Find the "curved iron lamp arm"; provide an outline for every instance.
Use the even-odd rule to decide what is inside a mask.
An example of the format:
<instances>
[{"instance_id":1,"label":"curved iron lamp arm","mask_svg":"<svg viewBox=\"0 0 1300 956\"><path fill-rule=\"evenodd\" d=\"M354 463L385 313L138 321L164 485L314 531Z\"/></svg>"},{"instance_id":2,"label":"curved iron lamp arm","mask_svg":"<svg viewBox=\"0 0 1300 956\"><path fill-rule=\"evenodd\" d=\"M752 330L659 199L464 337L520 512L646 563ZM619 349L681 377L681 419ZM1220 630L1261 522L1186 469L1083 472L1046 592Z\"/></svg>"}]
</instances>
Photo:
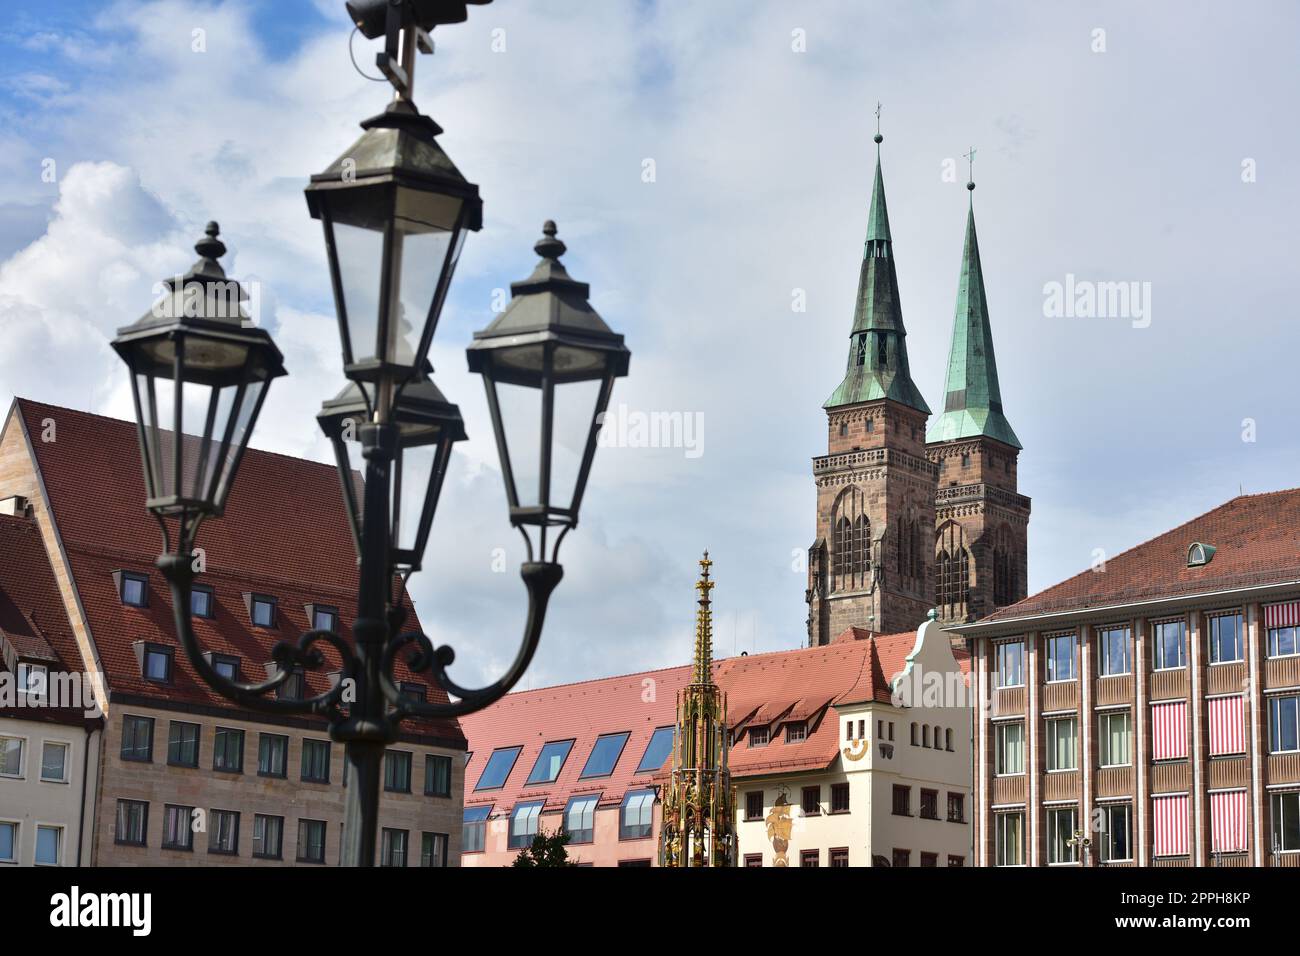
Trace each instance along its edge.
<instances>
[{"instance_id":1,"label":"curved iron lamp arm","mask_svg":"<svg viewBox=\"0 0 1300 956\"><path fill-rule=\"evenodd\" d=\"M467 689L456 684L446 671L456 658L453 649L445 644L435 650L426 635L416 632L404 633L390 639L385 647L381 663L380 683L385 697L395 710L394 720L407 716L445 719L462 716L480 710L505 696L523 676L537 649L550 596L564 575L562 565L549 562L527 562L521 566L521 575L528 591L528 611L522 643L513 663L501 679L483 688ZM397 654L409 644L416 644L417 650L407 661L414 672L429 671L435 685L458 700L453 703L433 703L409 700L403 696L393 680L392 671Z\"/></svg>"},{"instance_id":2,"label":"curved iron lamp arm","mask_svg":"<svg viewBox=\"0 0 1300 956\"><path fill-rule=\"evenodd\" d=\"M345 679L355 679L357 663L353 649L337 633L316 629L303 633L296 642L280 641L272 649L272 659L281 668L278 675L263 682L250 684L234 681L216 671L205 656L192 627L190 607L193 577L192 555L166 553L157 558L156 565L171 585L175 630L191 664L206 684L227 698L252 709L271 713L322 714L334 720L341 719L339 704L345 688ZM342 659L341 680L326 693L300 700L281 700L264 696L287 683L295 667L316 671L324 664L324 655L312 645L322 640L334 647Z\"/></svg>"}]
</instances>

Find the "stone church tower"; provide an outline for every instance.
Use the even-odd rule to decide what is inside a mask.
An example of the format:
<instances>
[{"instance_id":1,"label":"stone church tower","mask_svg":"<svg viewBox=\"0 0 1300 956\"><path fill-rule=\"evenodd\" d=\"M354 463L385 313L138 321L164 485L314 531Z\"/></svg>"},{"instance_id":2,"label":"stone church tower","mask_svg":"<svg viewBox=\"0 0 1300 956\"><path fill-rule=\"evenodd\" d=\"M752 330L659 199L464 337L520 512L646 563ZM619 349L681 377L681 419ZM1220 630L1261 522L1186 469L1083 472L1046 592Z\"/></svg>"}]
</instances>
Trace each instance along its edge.
<instances>
[{"instance_id":1,"label":"stone church tower","mask_svg":"<svg viewBox=\"0 0 1300 956\"><path fill-rule=\"evenodd\" d=\"M1003 411L973 212L974 182L967 183L972 200L969 207L942 413L931 422L927 435L927 453L938 469L938 489L936 501L935 602L942 622L969 622L1027 596L1027 529L1031 501L1017 492L1017 464L1021 445Z\"/></svg>"},{"instance_id":2,"label":"stone church tower","mask_svg":"<svg viewBox=\"0 0 1300 956\"><path fill-rule=\"evenodd\" d=\"M927 455L924 435L930 410L911 378L879 154L880 134L875 135L878 156L845 377L824 405L828 420L828 454L814 459L813 470L817 488L817 537L809 551L808 630L810 645L825 644L852 624L884 634L914 629L923 621L934 600L933 562L937 468Z\"/></svg>"},{"instance_id":3,"label":"stone church tower","mask_svg":"<svg viewBox=\"0 0 1300 956\"><path fill-rule=\"evenodd\" d=\"M850 625L885 634L913 630L937 607L941 621L971 621L1026 596L1028 499L1016 493L1016 465L1021 445L1003 413L971 203L968 218L942 413L935 420L910 375L879 154L880 134L876 134L877 163L845 378L824 405L828 421L828 453L812 461L817 490L817 537L809 551L808 644L826 644Z\"/></svg>"}]
</instances>

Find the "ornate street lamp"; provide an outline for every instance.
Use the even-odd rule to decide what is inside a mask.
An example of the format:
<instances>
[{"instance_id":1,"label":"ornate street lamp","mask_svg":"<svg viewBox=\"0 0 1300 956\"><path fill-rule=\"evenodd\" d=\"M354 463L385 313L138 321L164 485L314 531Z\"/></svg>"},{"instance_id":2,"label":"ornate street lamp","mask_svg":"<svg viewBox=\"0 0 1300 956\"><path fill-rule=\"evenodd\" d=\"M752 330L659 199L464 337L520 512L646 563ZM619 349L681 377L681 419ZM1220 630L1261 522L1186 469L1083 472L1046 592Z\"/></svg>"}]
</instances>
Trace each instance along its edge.
<instances>
[{"instance_id":1,"label":"ornate street lamp","mask_svg":"<svg viewBox=\"0 0 1300 956\"><path fill-rule=\"evenodd\" d=\"M589 284L573 280L558 259L567 249L558 237L555 222L547 220L534 250L542 257L529 278L512 284L512 299L507 309L486 328L476 333L468 352L469 370L483 375L513 525L521 529L532 561L533 544L524 527L538 527L538 559L545 561L548 528L559 527L550 560L554 561L564 534L575 527L601 424L616 378L627 374L630 355L621 335L613 332L588 302ZM555 457L557 425L561 431L559 447L581 452L575 468L559 469ZM517 464L528 444L539 451L522 481ZM505 412L502 392L514 391L513 416Z\"/></svg>"},{"instance_id":2,"label":"ornate street lamp","mask_svg":"<svg viewBox=\"0 0 1300 956\"><path fill-rule=\"evenodd\" d=\"M588 287L569 278L557 259L564 250L551 223L537 249L544 259L529 279L515 284L512 304L469 347L470 368L484 375L506 483L512 524L540 528L541 546L520 568L529 599L523 638L513 663L498 681L478 689L461 688L446 672L456 655L417 632L401 632L404 611L393 585L420 567L453 444L466 436L460 414L428 378L427 354L465 234L482 226L479 196L435 141L440 128L417 111L410 97L416 49L431 52L426 30L465 18L465 3L445 0L354 0L347 7L366 36L386 36L378 63L398 92L386 112L364 123L362 138L306 188L309 210L323 225L348 388L325 404L317 420L333 444L359 564L357 612L351 642L329 630L312 630L272 648L279 671L265 682L245 685L215 672L193 630L190 613L195 536L202 518L220 515L271 379L284 373L280 354L265 331L251 326L239 305L246 297L215 261L225 252L214 223L198 246L200 260L139 323L122 329L113 344L131 370L149 508L164 530L164 551L156 563L171 585L175 626L187 657L199 676L219 693L251 709L281 713L314 713L326 717L332 738L345 744L346 795L342 863L374 866L382 758L406 716L446 720L479 710L504 696L523 675L537 647L550 595L562 577L556 546L546 558L546 529L574 527L614 377L626 374L629 352L587 303ZM537 399L540 432L527 435L541 462L536 488L517 486L500 393L515 387ZM319 642L329 644L342 662L330 691L306 700L280 699L272 694L298 670L322 670L327 664ZM406 650L408 666L448 694L448 702L421 701L402 694L393 677L395 658ZM570 420L557 398L585 385L595 389L594 405ZM568 451L575 464L562 489L555 481L557 457ZM361 487L348 450L352 441L359 444L365 472ZM573 420L581 424L566 438L563 427Z\"/></svg>"}]
</instances>

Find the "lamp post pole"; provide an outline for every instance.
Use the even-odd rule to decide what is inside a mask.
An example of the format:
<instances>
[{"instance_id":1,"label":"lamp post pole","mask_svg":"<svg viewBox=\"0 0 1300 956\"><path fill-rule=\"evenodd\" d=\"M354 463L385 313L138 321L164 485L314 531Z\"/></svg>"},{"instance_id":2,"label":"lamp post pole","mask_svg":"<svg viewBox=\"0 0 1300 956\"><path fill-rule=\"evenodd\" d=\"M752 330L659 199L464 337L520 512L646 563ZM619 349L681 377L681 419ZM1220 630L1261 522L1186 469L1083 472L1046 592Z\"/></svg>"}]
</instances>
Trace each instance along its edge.
<instances>
[{"instance_id":1,"label":"lamp post pole","mask_svg":"<svg viewBox=\"0 0 1300 956\"><path fill-rule=\"evenodd\" d=\"M549 220L535 249L541 257L530 278L513 284L511 305L473 338L466 359L485 384L512 523L528 544L520 573L529 598L523 637L514 660L501 678L484 687L466 689L448 675L456 654L417 631L403 631L405 578L420 567L453 444L467 437L459 409L445 399L430 377L429 347L465 235L482 227L478 188L463 177L435 139L441 131L411 100L415 51L432 52L427 30L466 19L466 5L490 0L350 0L348 10L367 38L386 37L377 63L399 93L383 114L365 121L361 138L307 188L308 209L324 230L348 387L316 416L334 450L359 568L353 641L315 625L295 641L280 641L270 651L275 672L262 682L244 682L237 666L218 669L194 633L191 615L195 541L201 523L221 516L271 381L286 372L272 337L245 314L246 293L217 262L227 251L213 222L195 248L200 258L187 274L167 281L163 298L111 343L129 368L149 511L163 532L163 551L156 564L170 585L175 630L188 662L200 680L228 699L256 712L324 717L332 739L345 745L346 802L341 863L348 866L375 866L383 756L407 717L444 722L485 708L512 690L537 650L550 596L564 574L557 558L561 540L574 528L613 382L627 373L630 352L587 301L588 286L569 277L559 258L566 249ZM510 466L509 436L497 402L498 383L532 397L540 408L539 433L515 436L523 444L541 443L539 486L520 487ZM558 420L555 389L597 383L590 419ZM568 497L554 497L550 471L558 451L582 448ZM402 657L406 670L429 677L435 700L404 694L394 676ZM359 438L365 491L358 504L348 444ZM306 672L329 673L329 689L309 697ZM422 506L403 508L406 495L420 495ZM433 452L425 467L416 452Z\"/></svg>"}]
</instances>

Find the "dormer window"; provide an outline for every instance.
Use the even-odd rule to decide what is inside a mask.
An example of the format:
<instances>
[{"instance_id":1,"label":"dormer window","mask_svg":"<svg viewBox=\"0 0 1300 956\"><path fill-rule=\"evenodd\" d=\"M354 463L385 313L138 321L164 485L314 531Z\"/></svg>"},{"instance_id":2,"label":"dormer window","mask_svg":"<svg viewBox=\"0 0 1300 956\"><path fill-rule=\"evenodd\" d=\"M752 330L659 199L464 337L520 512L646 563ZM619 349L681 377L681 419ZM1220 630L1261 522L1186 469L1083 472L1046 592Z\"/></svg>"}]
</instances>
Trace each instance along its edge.
<instances>
[{"instance_id":1,"label":"dormer window","mask_svg":"<svg viewBox=\"0 0 1300 956\"><path fill-rule=\"evenodd\" d=\"M765 726L751 728L748 737L750 747L761 746L766 745L769 741L769 728Z\"/></svg>"},{"instance_id":2,"label":"dormer window","mask_svg":"<svg viewBox=\"0 0 1300 956\"><path fill-rule=\"evenodd\" d=\"M276 599L269 596L257 594L244 594L248 608L250 620L254 626L270 629L275 628L276 606Z\"/></svg>"},{"instance_id":3,"label":"dormer window","mask_svg":"<svg viewBox=\"0 0 1300 956\"><path fill-rule=\"evenodd\" d=\"M193 585L191 592L191 616L200 618L209 619L214 618L214 596L211 587L199 585Z\"/></svg>"},{"instance_id":4,"label":"dormer window","mask_svg":"<svg viewBox=\"0 0 1300 956\"><path fill-rule=\"evenodd\" d=\"M807 735L807 724L803 721L791 722L786 725L786 732L785 743L797 743L806 739Z\"/></svg>"},{"instance_id":5,"label":"dormer window","mask_svg":"<svg viewBox=\"0 0 1300 956\"><path fill-rule=\"evenodd\" d=\"M426 688L424 684L416 682L401 682L400 687L401 696L405 699L413 702L422 703L426 702Z\"/></svg>"},{"instance_id":6,"label":"dormer window","mask_svg":"<svg viewBox=\"0 0 1300 956\"><path fill-rule=\"evenodd\" d=\"M218 654L208 654L209 661L214 670L224 678L234 681L240 680L240 662L238 657Z\"/></svg>"},{"instance_id":7,"label":"dormer window","mask_svg":"<svg viewBox=\"0 0 1300 956\"><path fill-rule=\"evenodd\" d=\"M173 661L174 649L169 646L137 641L135 648L142 675L145 680L156 683L171 683L173 678Z\"/></svg>"},{"instance_id":8,"label":"dormer window","mask_svg":"<svg viewBox=\"0 0 1300 956\"><path fill-rule=\"evenodd\" d=\"M120 571L115 573L117 574L120 599L125 606L142 607L148 607L148 579L146 575L134 572Z\"/></svg>"},{"instance_id":9,"label":"dormer window","mask_svg":"<svg viewBox=\"0 0 1300 956\"><path fill-rule=\"evenodd\" d=\"M305 679L304 672L296 667L290 674L287 680L277 689L277 697L282 700L299 701L305 698Z\"/></svg>"},{"instance_id":10,"label":"dormer window","mask_svg":"<svg viewBox=\"0 0 1300 956\"><path fill-rule=\"evenodd\" d=\"M1216 547L1198 542L1194 542L1188 549L1187 564L1188 567L1201 567L1209 564L1213 557L1216 551Z\"/></svg>"},{"instance_id":11,"label":"dormer window","mask_svg":"<svg viewBox=\"0 0 1300 956\"><path fill-rule=\"evenodd\" d=\"M336 632L338 627L338 611L336 607L320 604L308 604L308 608L312 629L332 632Z\"/></svg>"},{"instance_id":12,"label":"dormer window","mask_svg":"<svg viewBox=\"0 0 1300 956\"><path fill-rule=\"evenodd\" d=\"M17 688L19 693L27 695L34 699L43 699L48 687L48 669L45 665L26 663L19 663L17 673L18 683Z\"/></svg>"}]
</instances>

